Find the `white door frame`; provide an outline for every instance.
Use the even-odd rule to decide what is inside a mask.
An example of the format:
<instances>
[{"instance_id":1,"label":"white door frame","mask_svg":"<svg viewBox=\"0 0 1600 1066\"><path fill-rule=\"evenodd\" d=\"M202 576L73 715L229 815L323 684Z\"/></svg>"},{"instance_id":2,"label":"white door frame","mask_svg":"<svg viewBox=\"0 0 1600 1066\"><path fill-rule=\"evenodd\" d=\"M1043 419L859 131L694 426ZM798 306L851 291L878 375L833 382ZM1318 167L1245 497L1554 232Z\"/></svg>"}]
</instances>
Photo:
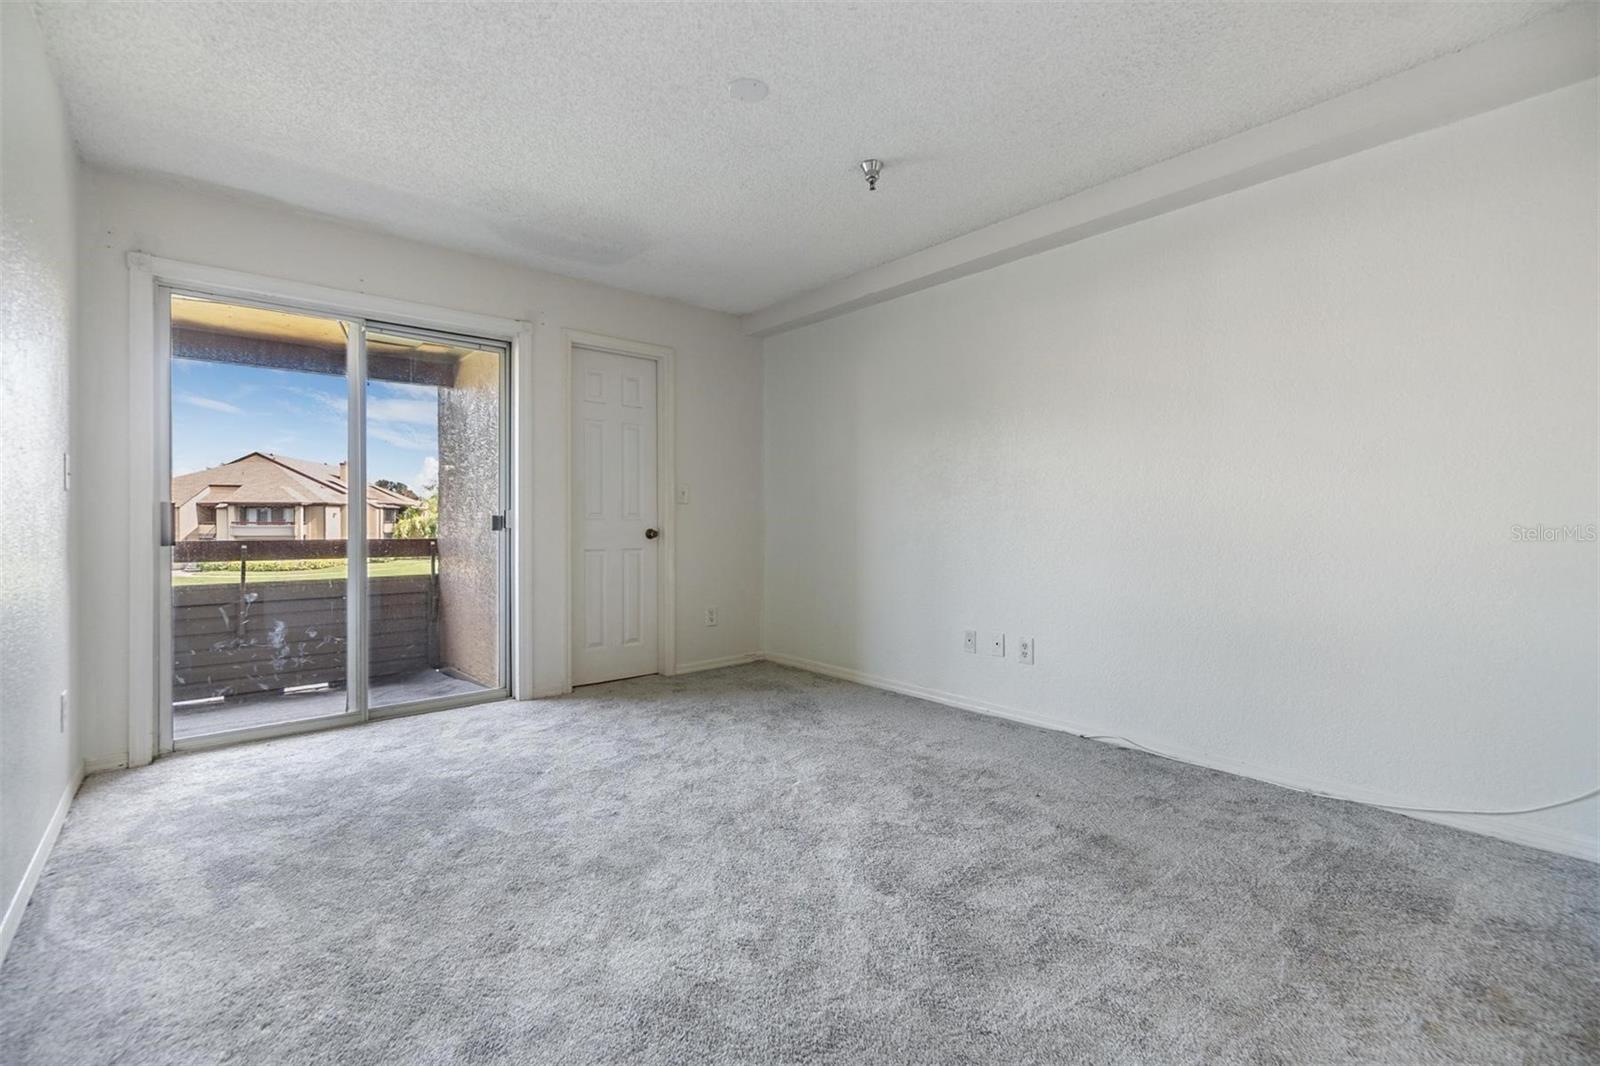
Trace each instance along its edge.
<instances>
[{"instance_id":1,"label":"white door frame","mask_svg":"<svg viewBox=\"0 0 1600 1066\"><path fill-rule=\"evenodd\" d=\"M512 697L525 700L533 696L533 544L531 529L533 472L531 431L534 327L533 323L163 258L136 251L129 253L129 427L127 477L133 514L148 505L147 519L129 521L128 766L150 763L159 747L161 670L162 596L154 563L160 536L159 501L166 499L168 486L163 485L167 409L165 353L171 338L159 336L164 319L158 312L157 290L166 286L292 307L329 316L397 323L504 342L509 346L511 361L510 421L512 478L509 505L511 584Z\"/></svg>"},{"instance_id":2,"label":"white door frame","mask_svg":"<svg viewBox=\"0 0 1600 1066\"><path fill-rule=\"evenodd\" d=\"M568 571L566 616L567 650L564 691L573 691L572 655L576 642L572 619L579 570L574 561L581 510L574 499L574 486L571 471L571 450L573 446L572 390L576 349L584 349L651 360L657 364L657 509L660 534L658 541L657 640L657 670L666 677L677 673L675 588L676 580L675 389L674 352L672 348L571 329L563 329L566 351L564 363L567 457L565 499L568 510L566 566Z\"/></svg>"}]
</instances>

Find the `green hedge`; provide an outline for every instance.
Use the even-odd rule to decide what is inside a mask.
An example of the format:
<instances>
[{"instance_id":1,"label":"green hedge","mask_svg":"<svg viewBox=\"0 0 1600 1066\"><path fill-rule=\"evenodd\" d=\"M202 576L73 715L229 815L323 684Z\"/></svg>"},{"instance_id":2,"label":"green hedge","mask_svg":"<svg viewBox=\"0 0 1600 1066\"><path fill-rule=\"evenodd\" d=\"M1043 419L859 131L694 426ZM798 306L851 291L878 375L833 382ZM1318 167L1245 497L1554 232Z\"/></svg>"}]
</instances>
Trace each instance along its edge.
<instances>
[{"instance_id":1,"label":"green hedge","mask_svg":"<svg viewBox=\"0 0 1600 1066\"><path fill-rule=\"evenodd\" d=\"M277 560L249 561L248 566L250 572L282 572L320 570L342 566L345 561L341 559L308 559L304 560ZM238 572L239 563L230 561L202 562L197 565L202 572Z\"/></svg>"}]
</instances>

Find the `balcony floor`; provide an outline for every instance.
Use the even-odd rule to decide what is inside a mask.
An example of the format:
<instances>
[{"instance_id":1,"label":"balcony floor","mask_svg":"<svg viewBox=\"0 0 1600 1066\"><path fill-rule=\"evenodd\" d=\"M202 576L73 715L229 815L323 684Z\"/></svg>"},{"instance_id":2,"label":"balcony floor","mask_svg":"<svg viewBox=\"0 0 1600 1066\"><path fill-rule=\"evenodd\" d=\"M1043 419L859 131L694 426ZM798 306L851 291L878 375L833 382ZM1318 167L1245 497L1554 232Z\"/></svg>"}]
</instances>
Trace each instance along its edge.
<instances>
[{"instance_id":1,"label":"balcony floor","mask_svg":"<svg viewBox=\"0 0 1600 1066\"><path fill-rule=\"evenodd\" d=\"M339 715L346 710L346 691L343 687L297 694L268 693L231 697L219 703L173 708L173 737L178 741L224 732ZM371 685L371 704L376 711L388 706L447 697L466 696L486 691L482 685L435 670L424 670L381 679Z\"/></svg>"}]
</instances>

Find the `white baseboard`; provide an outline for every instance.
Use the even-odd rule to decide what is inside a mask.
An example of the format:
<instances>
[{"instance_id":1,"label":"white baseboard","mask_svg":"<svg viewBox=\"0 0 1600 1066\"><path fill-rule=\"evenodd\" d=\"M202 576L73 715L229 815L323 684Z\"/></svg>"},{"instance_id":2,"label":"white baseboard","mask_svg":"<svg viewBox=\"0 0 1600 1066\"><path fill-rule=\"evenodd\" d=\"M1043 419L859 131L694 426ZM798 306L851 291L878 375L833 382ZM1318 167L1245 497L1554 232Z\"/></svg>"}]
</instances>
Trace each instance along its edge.
<instances>
[{"instance_id":1,"label":"white baseboard","mask_svg":"<svg viewBox=\"0 0 1600 1066\"><path fill-rule=\"evenodd\" d=\"M752 663L764 657L759 653L747 653L680 664L675 668L678 675Z\"/></svg>"},{"instance_id":2,"label":"white baseboard","mask_svg":"<svg viewBox=\"0 0 1600 1066\"><path fill-rule=\"evenodd\" d=\"M1376 807L1421 820L1600 863L1600 840L1528 824L1524 819L1504 815L1436 814L1411 811L1394 805L1408 802L1405 798L1355 786L1280 771L1270 767L1196 751L1157 739L1139 740L1139 744L1175 760L1303 792L1330 794L1340 799ZM834 665L768 651L763 657L771 662L960 709L1087 738L1115 732L1111 727L1096 727L1050 719L1026 711Z\"/></svg>"},{"instance_id":3,"label":"white baseboard","mask_svg":"<svg viewBox=\"0 0 1600 1066\"><path fill-rule=\"evenodd\" d=\"M126 753L117 753L85 759L83 769L85 775L127 768L128 764L128 758Z\"/></svg>"},{"instance_id":4,"label":"white baseboard","mask_svg":"<svg viewBox=\"0 0 1600 1066\"><path fill-rule=\"evenodd\" d=\"M30 898L47 862L77 791L82 782L84 774L81 765L66 786L25 871L24 877L7 905L3 920L0 920L0 965L2 965Z\"/></svg>"},{"instance_id":5,"label":"white baseboard","mask_svg":"<svg viewBox=\"0 0 1600 1066\"><path fill-rule=\"evenodd\" d=\"M1518 816L1502 815L1447 814L1410 811L1373 804L1409 817L1540 849L1600 863L1600 840L1584 837L1580 834L1564 832L1533 825L1517 824Z\"/></svg>"}]
</instances>

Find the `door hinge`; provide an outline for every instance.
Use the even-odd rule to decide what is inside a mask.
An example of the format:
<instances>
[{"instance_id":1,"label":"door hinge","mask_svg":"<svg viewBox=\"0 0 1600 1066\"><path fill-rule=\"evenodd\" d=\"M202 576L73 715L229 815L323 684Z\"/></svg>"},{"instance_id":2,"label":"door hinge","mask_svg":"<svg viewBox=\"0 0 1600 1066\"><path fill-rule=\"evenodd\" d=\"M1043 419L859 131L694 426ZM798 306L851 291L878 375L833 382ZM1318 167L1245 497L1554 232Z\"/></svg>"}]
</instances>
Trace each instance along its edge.
<instances>
[{"instance_id":1,"label":"door hinge","mask_svg":"<svg viewBox=\"0 0 1600 1066\"><path fill-rule=\"evenodd\" d=\"M506 516L504 513L491 515L491 530L497 532L507 530L507 521Z\"/></svg>"}]
</instances>

